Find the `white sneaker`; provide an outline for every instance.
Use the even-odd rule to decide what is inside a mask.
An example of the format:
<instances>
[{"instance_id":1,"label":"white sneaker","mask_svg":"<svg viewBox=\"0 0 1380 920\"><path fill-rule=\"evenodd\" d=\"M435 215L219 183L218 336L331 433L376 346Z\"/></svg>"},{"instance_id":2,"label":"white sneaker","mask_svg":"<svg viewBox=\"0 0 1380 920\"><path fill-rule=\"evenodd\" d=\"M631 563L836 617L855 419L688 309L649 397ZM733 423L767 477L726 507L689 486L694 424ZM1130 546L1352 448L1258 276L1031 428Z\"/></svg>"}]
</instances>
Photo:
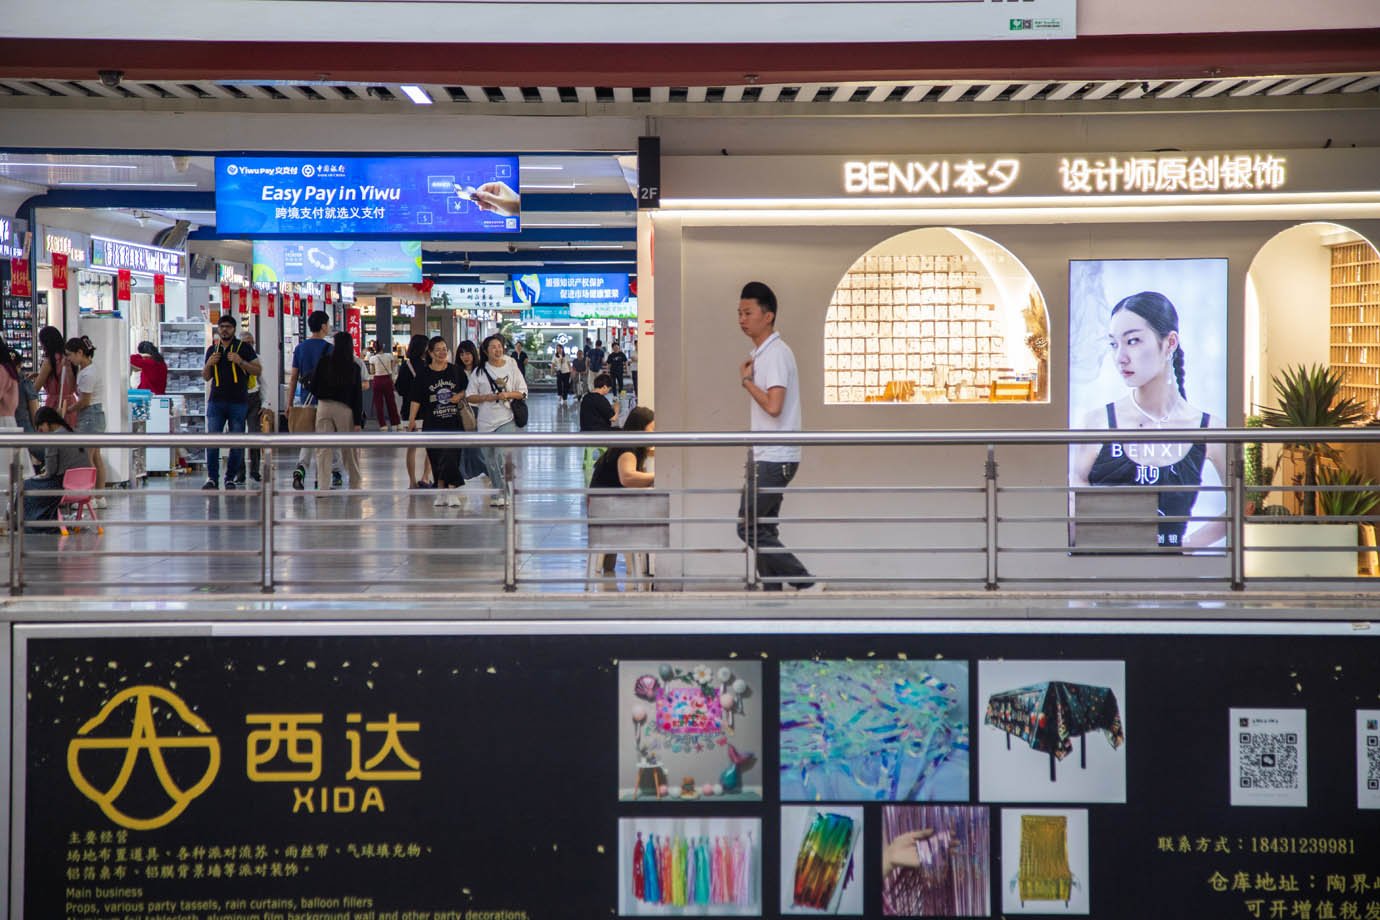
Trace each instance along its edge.
<instances>
[{"instance_id":1,"label":"white sneaker","mask_svg":"<svg viewBox=\"0 0 1380 920\"><path fill-rule=\"evenodd\" d=\"M447 496L443 493L438 493L433 502L433 507L445 507L447 504Z\"/></svg>"},{"instance_id":2,"label":"white sneaker","mask_svg":"<svg viewBox=\"0 0 1380 920\"><path fill-rule=\"evenodd\" d=\"M495 508L504 508L507 504L506 499L503 495L499 495L491 499L488 506Z\"/></svg>"},{"instance_id":3,"label":"white sneaker","mask_svg":"<svg viewBox=\"0 0 1380 920\"><path fill-rule=\"evenodd\" d=\"M460 508L464 507L465 503L463 498L460 494L458 489L453 490L448 490L447 497L447 503L448 507L456 508Z\"/></svg>"},{"instance_id":4,"label":"white sneaker","mask_svg":"<svg viewBox=\"0 0 1380 920\"><path fill-rule=\"evenodd\" d=\"M826 589L825 583L821 581L817 581L804 588L797 588L797 593L823 593Z\"/></svg>"},{"instance_id":5,"label":"white sneaker","mask_svg":"<svg viewBox=\"0 0 1380 920\"><path fill-rule=\"evenodd\" d=\"M95 497L93 500L94 507L101 510L107 509L108 505L105 497Z\"/></svg>"}]
</instances>

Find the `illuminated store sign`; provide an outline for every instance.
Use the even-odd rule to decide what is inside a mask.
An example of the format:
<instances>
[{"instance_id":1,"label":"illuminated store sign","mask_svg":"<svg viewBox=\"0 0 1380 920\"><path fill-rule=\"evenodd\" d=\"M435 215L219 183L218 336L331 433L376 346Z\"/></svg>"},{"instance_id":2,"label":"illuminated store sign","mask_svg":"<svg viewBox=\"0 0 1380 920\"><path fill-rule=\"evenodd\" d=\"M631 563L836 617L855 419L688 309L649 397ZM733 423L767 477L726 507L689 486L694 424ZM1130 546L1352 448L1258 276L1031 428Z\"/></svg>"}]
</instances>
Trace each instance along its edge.
<instances>
[{"instance_id":1,"label":"illuminated store sign","mask_svg":"<svg viewBox=\"0 0 1380 920\"><path fill-rule=\"evenodd\" d=\"M848 194L947 194L953 192L999 194L1011 188L1020 175L1021 162L1013 158L980 161L969 158L901 162L881 160L865 161L849 161L844 164L844 184Z\"/></svg>"},{"instance_id":2,"label":"illuminated store sign","mask_svg":"<svg viewBox=\"0 0 1380 920\"><path fill-rule=\"evenodd\" d=\"M74 266L87 264L88 260L86 237L82 234L65 231L50 231L44 233L44 256L43 261L50 263L53 252L67 255L70 264Z\"/></svg>"},{"instance_id":3,"label":"illuminated store sign","mask_svg":"<svg viewBox=\"0 0 1380 920\"><path fill-rule=\"evenodd\" d=\"M513 295L515 300L521 303L536 305L555 304L609 304L626 302L630 296L628 273L609 273L605 274L526 274L513 276Z\"/></svg>"},{"instance_id":4,"label":"illuminated store sign","mask_svg":"<svg viewBox=\"0 0 1380 920\"><path fill-rule=\"evenodd\" d=\"M1288 183L1288 159L1274 154L1227 154L1065 157L1057 159L1057 190L1067 195L1211 193L1280 190ZM1011 191L1038 195L1050 188L1053 158L1041 156L1028 158L1004 157L989 159L968 157L902 161L888 160L846 161L843 165L843 190L850 195L937 195L964 196L1001 195ZM1025 187L1017 188L1024 174L1028 182Z\"/></svg>"},{"instance_id":5,"label":"illuminated store sign","mask_svg":"<svg viewBox=\"0 0 1380 920\"><path fill-rule=\"evenodd\" d=\"M131 271L152 274L179 275L183 273L185 254L177 251L135 244L99 237L92 237L91 266L118 269L126 269Z\"/></svg>"},{"instance_id":6,"label":"illuminated store sign","mask_svg":"<svg viewBox=\"0 0 1380 920\"><path fill-rule=\"evenodd\" d=\"M22 240L15 237L12 219L5 217L0 217L0 258L19 258L23 256L23 249Z\"/></svg>"},{"instance_id":7,"label":"illuminated store sign","mask_svg":"<svg viewBox=\"0 0 1380 920\"><path fill-rule=\"evenodd\" d=\"M1285 186L1287 179L1287 159L1270 154L1225 154L1204 156L1114 157L1097 158L1073 157L1060 159L1059 170L1062 191L1072 194L1117 193L1232 192L1278 190Z\"/></svg>"}]
</instances>

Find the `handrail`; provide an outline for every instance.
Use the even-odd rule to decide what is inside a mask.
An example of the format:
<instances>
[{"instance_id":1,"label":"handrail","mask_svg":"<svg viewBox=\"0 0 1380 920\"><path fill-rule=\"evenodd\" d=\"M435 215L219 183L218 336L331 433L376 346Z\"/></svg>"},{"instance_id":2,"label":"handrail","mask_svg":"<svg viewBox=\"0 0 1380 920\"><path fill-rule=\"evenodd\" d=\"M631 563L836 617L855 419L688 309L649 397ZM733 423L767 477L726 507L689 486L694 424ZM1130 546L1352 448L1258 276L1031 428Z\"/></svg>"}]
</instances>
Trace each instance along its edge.
<instances>
[{"instance_id":1,"label":"handrail","mask_svg":"<svg viewBox=\"0 0 1380 920\"><path fill-rule=\"evenodd\" d=\"M511 434L428 432L272 433L214 434L185 432L171 433L84 433L79 436L82 446L121 448L199 446L219 448L386 447L441 446L458 443L464 446L524 447L628 446L632 447L853 446L926 446L1049 445L1103 444L1111 439L1121 443L1296 443L1307 442L1354 443L1380 442L1380 427L1284 429L1286 428L1090 429L932 430L907 431L849 430L786 432L717 431L713 432L601 432L559 433L528 431ZM70 433L41 434L9 430L0 433L0 448L72 444Z\"/></svg>"}]
</instances>

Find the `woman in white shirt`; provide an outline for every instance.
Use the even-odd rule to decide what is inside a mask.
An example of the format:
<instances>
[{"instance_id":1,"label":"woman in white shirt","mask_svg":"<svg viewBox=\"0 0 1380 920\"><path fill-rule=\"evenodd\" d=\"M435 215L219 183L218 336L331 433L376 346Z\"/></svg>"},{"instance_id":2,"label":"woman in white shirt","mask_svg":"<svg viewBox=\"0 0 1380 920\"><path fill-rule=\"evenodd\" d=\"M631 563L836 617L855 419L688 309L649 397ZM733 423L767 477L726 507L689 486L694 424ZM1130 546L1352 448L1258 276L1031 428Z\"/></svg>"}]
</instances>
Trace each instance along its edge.
<instances>
[{"instance_id":1,"label":"woman in white shirt","mask_svg":"<svg viewBox=\"0 0 1380 920\"><path fill-rule=\"evenodd\" d=\"M483 341L481 348L482 363L478 371L470 376L467 392L468 401L476 410L478 433L509 433L517 430L510 404L513 399L525 399L528 391L526 381L518 369L517 362L504 355L504 341L501 335L491 335ZM506 451L498 448L483 448L481 455L493 486L499 493L489 504L494 507L503 507L506 503L503 471Z\"/></svg>"},{"instance_id":2,"label":"woman in white shirt","mask_svg":"<svg viewBox=\"0 0 1380 920\"><path fill-rule=\"evenodd\" d=\"M563 406L571 392L571 363L564 350L563 346L558 344L555 348L552 364L552 371L555 376L558 396Z\"/></svg>"},{"instance_id":3,"label":"woman in white shirt","mask_svg":"<svg viewBox=\"0 0 1380 920\"><path fill-rule=\"evenodd\" d=\"M76 412L75 432L80 433L106 434L106 418L103 407L100 378L94 365L94 356L97 350L88 337L70 338L65 345L67 359L76 372L76 392L69 397L67 405L63 407L63 412ZM97 472L96 490L106 489L106 470L98 448L91 448L88 453ZM107 507L104 497L97 497L94 502L97 508Z\"/></svg>"},{"instance_id":4,"label":"woman in white shirt","mask_svg":"<svg viewBox=\"0 0 1380 920\"><path fill-rule=\"evenodd\" d=\"M378 342L374 341L371 345L371 354L367 361L373 400L373 406L375 417L381 429L401 428L394 383L397 371L397 362L391 352L381 348Z\"/></svg>"}]
</instances>

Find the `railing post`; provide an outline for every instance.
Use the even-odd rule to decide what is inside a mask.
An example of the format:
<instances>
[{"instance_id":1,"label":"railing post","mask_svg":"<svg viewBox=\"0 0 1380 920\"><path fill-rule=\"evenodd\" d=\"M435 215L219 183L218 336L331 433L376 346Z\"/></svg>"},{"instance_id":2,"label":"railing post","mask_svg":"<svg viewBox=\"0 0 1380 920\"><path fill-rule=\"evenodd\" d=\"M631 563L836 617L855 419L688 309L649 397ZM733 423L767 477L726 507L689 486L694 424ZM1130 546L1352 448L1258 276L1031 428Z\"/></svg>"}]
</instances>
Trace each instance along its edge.
<instances>
[{"instance_id":1,"label":"railing post","mask_svg":"<svg viewBox=\"0 0 1380 920\"><path fill-rule=\"evenodd\" d=\"M21 560L23 548L23 484L21 456L28 457L28 447L21 445L15 449L11 458L10 475L10 488L7 495L8 509L10 567L9 578L9 591L12 596L22 594Z\"/></svg>"},{"instance_id":2,"label":"railing post","mask_svg":"<svg viewBox=\"0 0 1380 920\"><path fill-rule=\"evenodd\" d=\"M1229 547L1230 569L1230 588L1235 591L1244 590L1244 560L1246 492L1244 478L1244 445L1237 443L1229 445L1229 474L1231 479L1229 504L1230 522Z\"/></svg>"},{"instance_id":3,"label":"railing post","mask_svg":"<svg viewBox=\"0 0 1380 920\"><path fill-rule=\"evenodd\" d=\"M986 511L985 515L986 533L986 590L993 591L998 588L998 467L995 457L995 445L989 444L987 448L985 471Z\"/></svg>"},{"instance_id":4,"label":"railing post","mask_svg":"<svg viewBox=\"0 0 1380 920\"><path fill-rule=\"evenodd\" d=\"M760 584L756 565L757 515L757 473L753 447L748 446L746 454L744 482L743 515L745 563L745 590L751 590Z\"/></svg>"},{"instance_id":5,"label":"railing post","mask_svg":"<svg viewBox=\"0 0 1380 920\"><path fill-rule=\"evenodd\" d=\"M274 503L275 485L274 481L273 448L267 446L261 450L261 500L260 504L261 524L261 592L266 593L273 593L275 589L274 580L274 546L273 535L275 512Z\"/></svg>"},{"instance_id":6,"label":"railing post","mask_svg":"<svg viewBox=\"0 0 1380 920\"><path fill-rule=\"evenodd\" d=\"M503 496L505 500L504 505L504 522L505 534L504 557L504 592L513 592L517 590L516 531L516 515L515 488L513 478L514 467L510 452L504 459L505 472Z\"/></svg>"}]
</instances>

